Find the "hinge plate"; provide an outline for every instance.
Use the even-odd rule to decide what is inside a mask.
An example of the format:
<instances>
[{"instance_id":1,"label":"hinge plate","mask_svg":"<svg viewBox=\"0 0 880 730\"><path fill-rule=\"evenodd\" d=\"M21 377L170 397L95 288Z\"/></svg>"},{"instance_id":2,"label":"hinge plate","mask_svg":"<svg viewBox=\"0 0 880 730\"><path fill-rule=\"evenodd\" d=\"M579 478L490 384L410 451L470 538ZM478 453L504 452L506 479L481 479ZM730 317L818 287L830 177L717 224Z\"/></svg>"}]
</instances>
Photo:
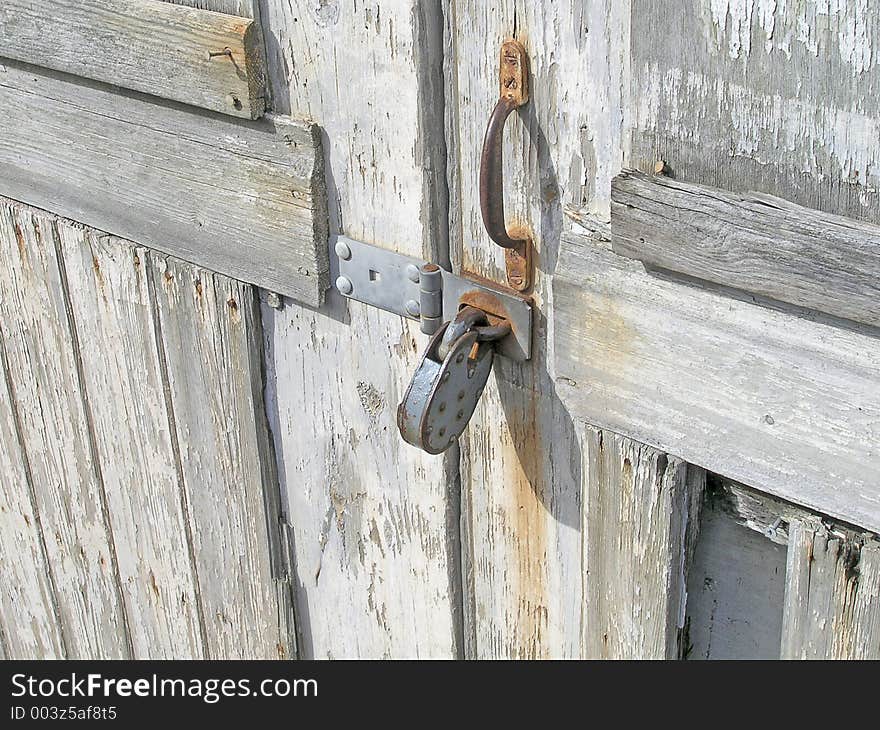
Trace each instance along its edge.
<instances>
[{"instance_id":1,"label":"hinge plate","mask_svg":"<svg viewBox=\"0 0 880 730\"><path fill-rule=\"evenodd\" d=\"M445 321L453 320L461 306L466 304L478 307L493 316L506 319L511 323L512 334L497 343L497 354L519 361L529 360L531 353L532 306L528 300L514 293L439 269L442 311L423 312L429 301L420 282L425 261L339 235L330 238L331 255L338 261L338 276L335 287L347 297L420 322L424 332L432 333Z\"/></svg>"}]
</instances>

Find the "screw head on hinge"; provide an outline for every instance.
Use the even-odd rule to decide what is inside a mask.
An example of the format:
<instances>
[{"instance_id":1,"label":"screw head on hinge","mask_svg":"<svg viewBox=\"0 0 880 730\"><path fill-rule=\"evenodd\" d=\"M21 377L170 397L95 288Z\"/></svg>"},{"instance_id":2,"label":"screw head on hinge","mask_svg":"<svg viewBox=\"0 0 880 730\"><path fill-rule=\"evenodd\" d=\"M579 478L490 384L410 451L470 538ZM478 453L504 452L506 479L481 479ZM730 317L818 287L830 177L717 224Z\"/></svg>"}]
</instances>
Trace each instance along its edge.
<instances>
[{"instance_id":1,"label":"screw head on hinge","mask_svg":"<svg viewBox=\"0 0 880 730\"><path fill-rule=\"evenodd\" d=\"M352 293L353 289L353 284L347 277L343 276L339 276L336 280L335 285L338 291L342 294L347 296Z\"/></svg>"},{"instance_id":2,"label":"screw head on hinge","mask_svg":"<svg viewBox=\"0 0 880 730\"><path fill-rule=\"evenodd\" d=\"M335 245L334 249L337 256L341 259L346 261L351 259L352 253L350 248L346 242L342 241L338 241Z\"/></svg>"},{"instance_id":3,"label":"screw head on hinge","mask_svg":"<svg viewBox=\"0 0 880 730\"><path fill-rule=\"evenodd\" d=\"M420 313L420 303L413 299L409 299L405 304L405 310L408 315L412 317L419 317Z\"/></svg>"}]
</instances>

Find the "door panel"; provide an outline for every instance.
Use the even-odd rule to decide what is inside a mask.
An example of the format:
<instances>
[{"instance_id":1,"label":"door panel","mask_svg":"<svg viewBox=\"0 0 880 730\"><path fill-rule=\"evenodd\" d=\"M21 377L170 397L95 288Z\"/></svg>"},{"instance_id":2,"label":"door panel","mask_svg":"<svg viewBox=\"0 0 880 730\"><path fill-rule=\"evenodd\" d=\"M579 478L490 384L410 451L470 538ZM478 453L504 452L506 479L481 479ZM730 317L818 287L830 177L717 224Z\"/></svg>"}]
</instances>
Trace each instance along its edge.
<instances>
[{"instance_id":1,"label":"door panel","mask_svg":"<svg viewBox=\"0 0 880 730\"><path fill-rule=\"evenodd\" d=\"M645 513L641 500L657 485L682 478L686 465L674 466L666 455L578 424L558 397L552 370L553 301L550 287L568 209L579 208L606 222L610 207L610 180L620 167L630 9L625 4L601 2L488 3L457 0L448 5L445 63L450 192L450 239L452 259L457 269L505 282L503 251L487 238L478 206L479 144L498 94L498 57L502 40L512 36L524 43L531 63L530 101L508 120L504 135L505 200L509 225L530 225L537 247L533 360L522 365L499 359L467 432L460 441L466 572L466 636L468 657L503 657L677 655L679 615L669 631L666 609L681 598L668 593L664 575L685 571L684 540L669 529L685 529L689 518L685 499L663 499L657 512ZM625 523L594 521L591 508L642 520L646 533L658 536L656 541L636 537ZM630 567L630 553L606 554L603 545L626 545L645 562ZM606 585L618 557L628 564L623 573L633 580ZM649 584L640 592L634 578L642 569ZM634 618L651 612L652 622L644 627Z\"/></svg>"},{"instance_id":2,"label":"door panel","mask_svg":"<svg viewBox=\"0 0 880 730\"><path fill-rule=\"evenodd\" d=\"M0 200L0 299L9 312L0 325L0 349L8 407L3 409L2 545L15 567L0 575L0 635L10 658L62 657L71 658L276 658L295 654L286 568L278 522L277 491L263 408L258 305L252 287L11 201Z\"/></svg>"},{"instance_id":3,"label":"door panel","mask_svg":"<svg viewBox=\"0 0 880 730\"><path fill-rule=\"evenodd\" d=\"M417 325L330 292L321 312L288 303L278 311L264 306L269 407L281 478L286 490L286 517L293 535L297 575L296 602L304 657L455 657L461 652L457 453L432 457L402 442L395 423L396 408L426 342ZM443 180L442 91L427 83L442 58L435 50L442 30L440 16L423 3L269 2L265 16L276 110L298 112L320 121L324 132L331 230L386 248L436 260L445 242L438 236L445 214L437 184Z\"/></svg>"},{"instance_id":4,"label":"door panel","mask_svg":"<svg viewBox=\"0 0 880 730\"><path fill-rule=\"evenodd\" d=\"M613 252L612 179L625 165L724 190L735 206L753 188L829 213L877 221L875 116L877 15L842 3L772 4L590 0L404 0L181 0L177 3L256 19L265 43L270 113L261 121L242 120L12 62L0 66L0 89L20 123L2 131L12 196L76 217L102 228L128 221L127 242L12 201L0 202L0 297L10 315L0 322L1 397L10 412L0 416L0 546L22 557L0 580L0 656L195 657L877 657L880 616L875 504L874 331L743 295L652 271ZM487 238L478 206L480 142L498 93L498 49L509 36L523 42L531 63L530 101L508 120L503 139L507 224L530 227L535 246L533 358L524 364L499 358L467 432L444 456L428 456L400 440L394 414L427 340L414 323L329 292L325 222L334 232L504 284L504 252ZM271 288L268 292L155 252L153 246ZM815 287L808 302L789 287L787 302L813 307L830 293ZM767 296L779 282L760 270L756 290ZM715 259L679 271L716 276ZM698 220L687 235L706 246ZM126 173L141 189L112 183ZM60 125L67 114L88 123Z\"/></svg>"}]
</instances>

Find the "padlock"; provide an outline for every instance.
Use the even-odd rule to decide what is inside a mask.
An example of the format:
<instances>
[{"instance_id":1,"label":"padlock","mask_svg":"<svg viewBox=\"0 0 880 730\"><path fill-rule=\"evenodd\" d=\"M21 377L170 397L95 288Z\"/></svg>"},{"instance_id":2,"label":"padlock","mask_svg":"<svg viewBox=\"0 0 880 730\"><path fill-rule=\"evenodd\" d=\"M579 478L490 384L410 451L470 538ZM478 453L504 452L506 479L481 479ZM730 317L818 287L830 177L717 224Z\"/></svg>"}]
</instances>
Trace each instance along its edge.
<instances>
[{"instance_id":1,"label":"padlock","mask_svg":"<svg viewBox=\"0 0 880 730\"><path fill-rule=\"evenodd\" d=\"M474 307L465 306L455 319L442 325L432 338L398 408L398 424L402 437L409 443L431 454L438 454L449 448L464 431L475 409L488 379L494 359L494 343L510 333L510 325L506 321L490 327L486 313Z\"/></svg>"}]
</instances>

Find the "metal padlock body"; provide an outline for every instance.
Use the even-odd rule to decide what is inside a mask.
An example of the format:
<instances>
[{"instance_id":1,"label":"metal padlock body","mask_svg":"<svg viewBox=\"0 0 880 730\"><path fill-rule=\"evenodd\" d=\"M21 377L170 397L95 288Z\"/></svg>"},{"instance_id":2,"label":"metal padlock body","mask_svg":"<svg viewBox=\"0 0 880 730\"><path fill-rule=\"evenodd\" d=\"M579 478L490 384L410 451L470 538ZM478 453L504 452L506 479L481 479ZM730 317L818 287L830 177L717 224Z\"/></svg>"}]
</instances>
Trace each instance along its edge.
<instances>
[{"instance_id":1,"label":"metal padlock body","mask_svg":"<svg viewBox=\"0 0 880 730\"><path fill-rule=\"evenodd\" d=\"M402 436L407 442L432 454L441 453L451 446L465 429L473 413L491 371L495 348L489 343L477 343L478 333L474 330L466 332L450 343L445 359L439 360L438 350L450 323L446 323L434 335L422 359L398 408L398 425ZM469 357L476 343L477 347L475 358Z\"/></svg>"}]
</instances>

